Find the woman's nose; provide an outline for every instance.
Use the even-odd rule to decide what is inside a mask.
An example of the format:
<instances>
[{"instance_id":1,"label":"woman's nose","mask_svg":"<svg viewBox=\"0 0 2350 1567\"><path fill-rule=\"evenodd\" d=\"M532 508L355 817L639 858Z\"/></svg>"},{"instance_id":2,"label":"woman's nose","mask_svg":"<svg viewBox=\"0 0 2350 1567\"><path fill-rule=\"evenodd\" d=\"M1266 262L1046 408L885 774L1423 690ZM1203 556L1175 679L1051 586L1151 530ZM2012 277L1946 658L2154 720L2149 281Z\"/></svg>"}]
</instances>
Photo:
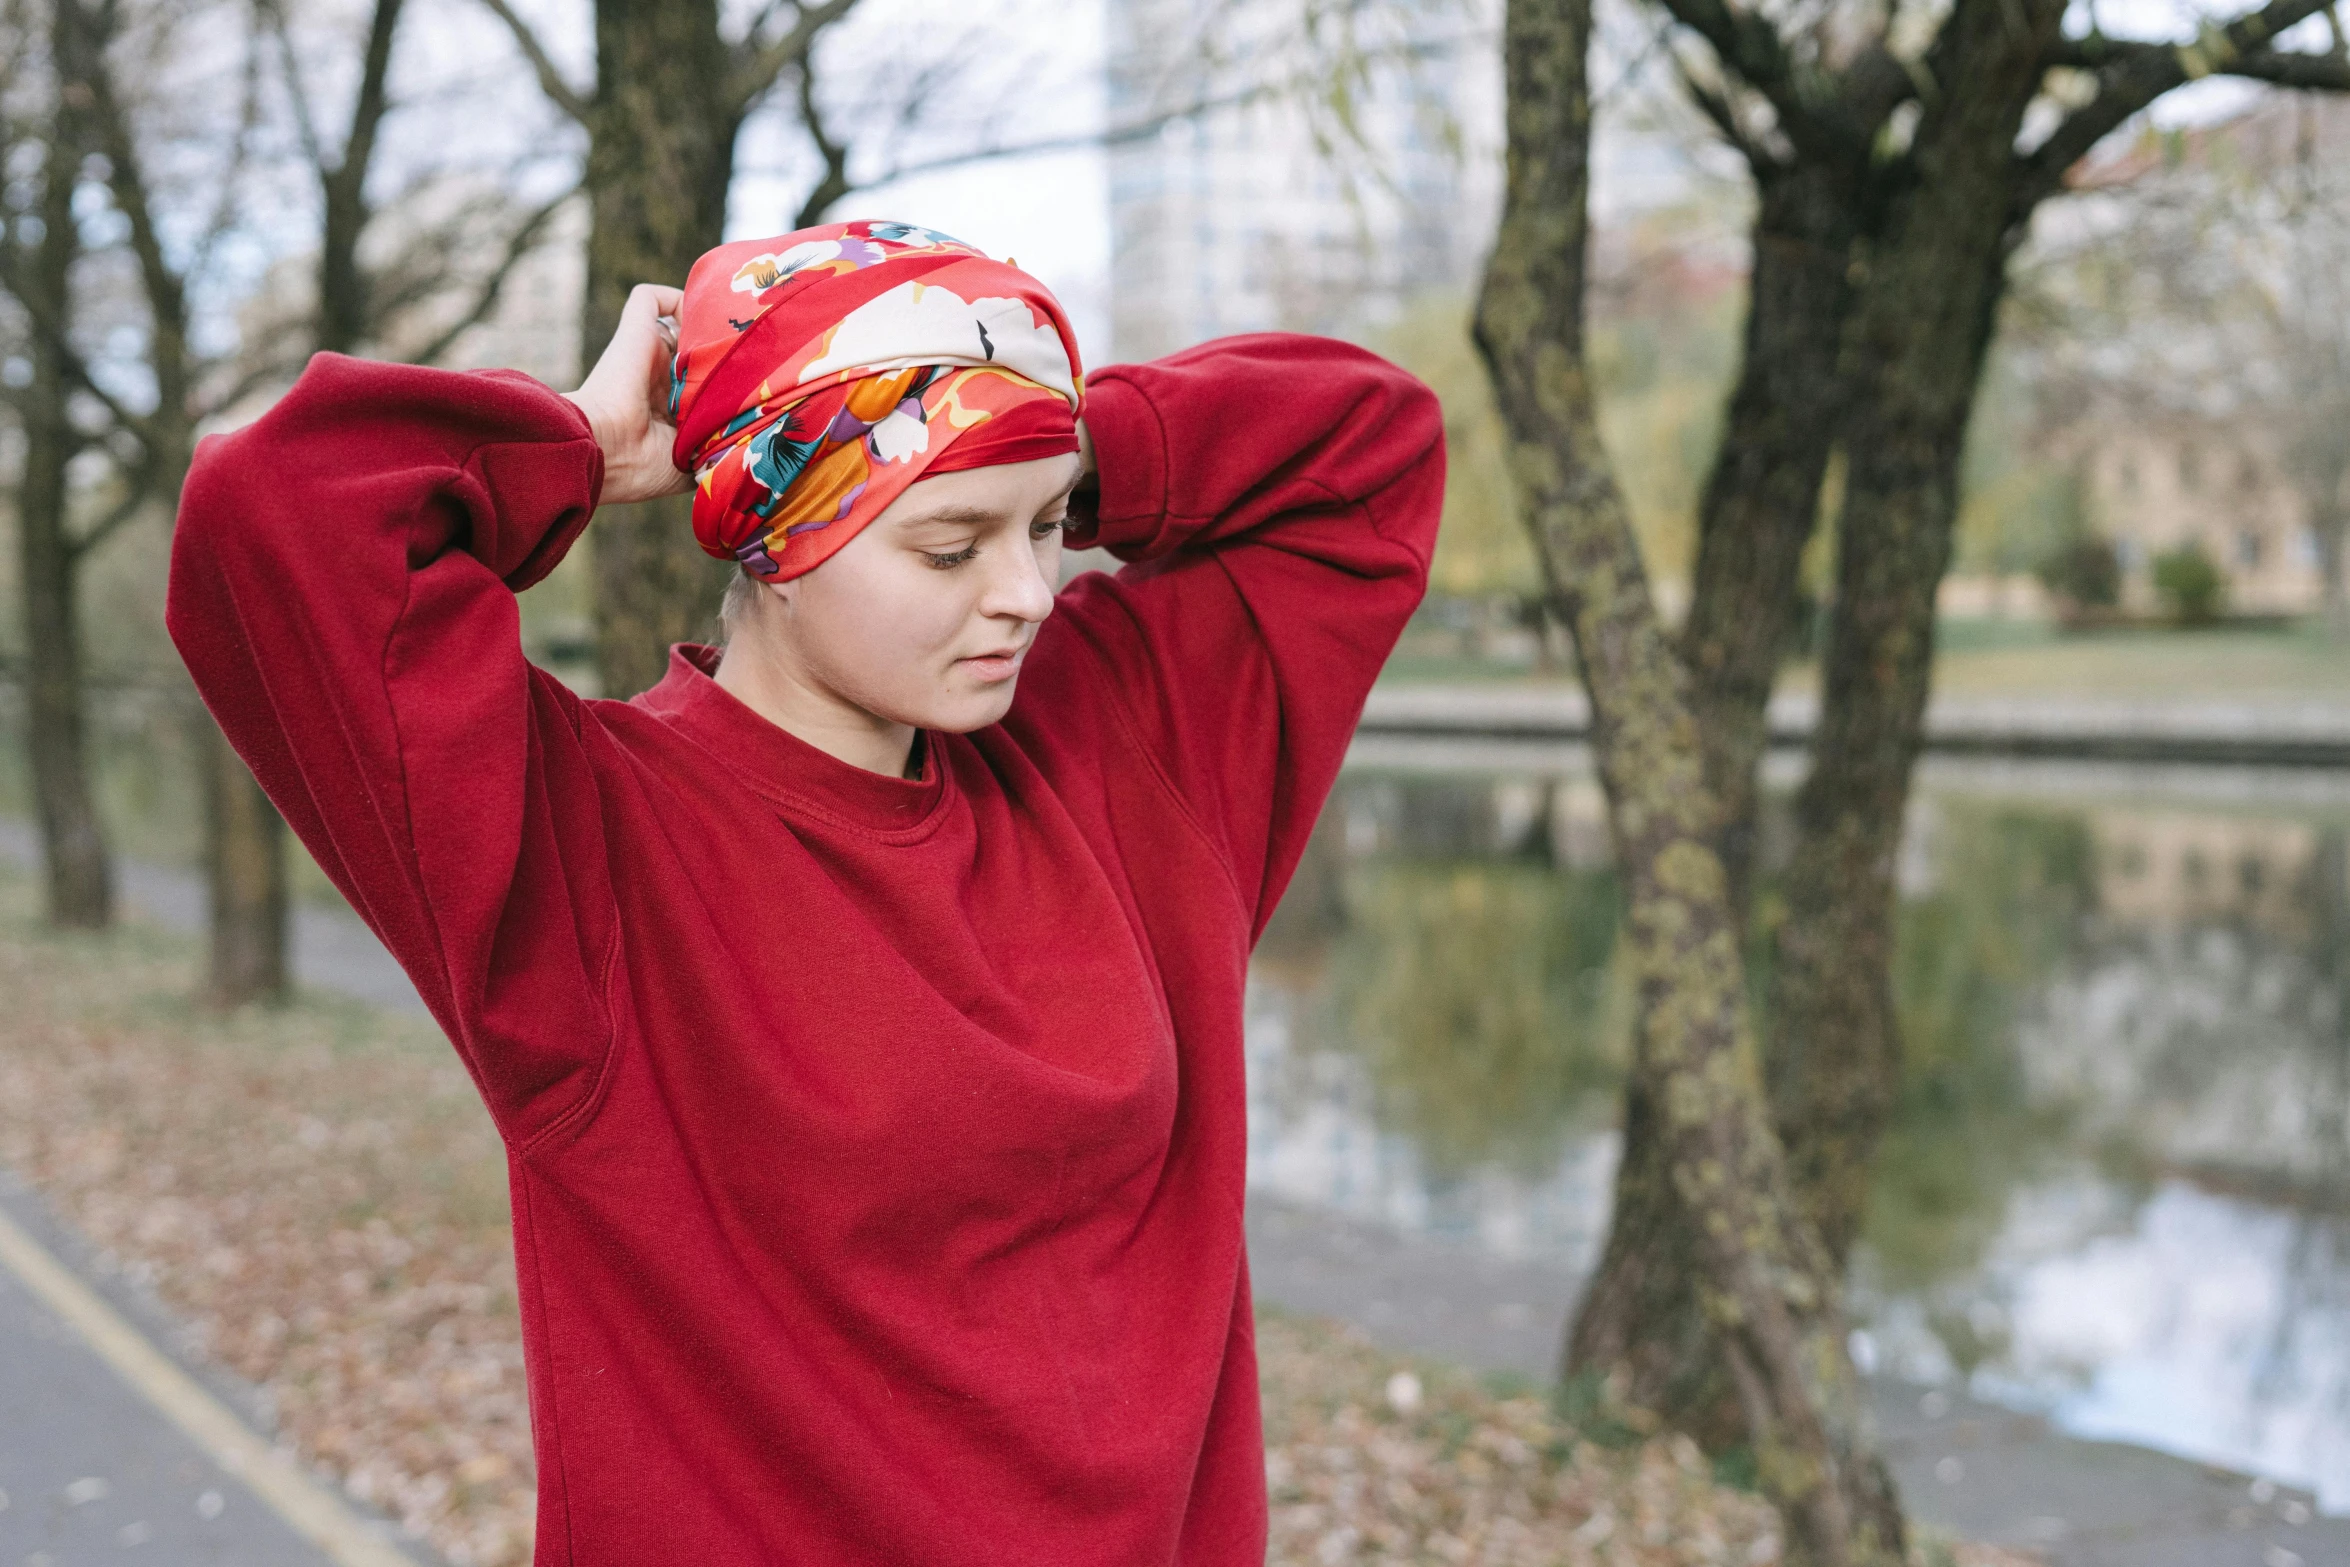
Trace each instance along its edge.
<instances>
[{"instance_id":1,"label":"woman's nose","mask_svg":"<svg viewBox=\"0 0 2350 1567\"><path fill-rule=\"evenodd\" d=\"M991 577L981 603L981 612L990 617L1008 617L1031 623L1039 622L1049 615L1054 605L1054 585L1047 580L1036 549L1017 547L993 552L999 564Z\"/></svg>"}]
</instances>

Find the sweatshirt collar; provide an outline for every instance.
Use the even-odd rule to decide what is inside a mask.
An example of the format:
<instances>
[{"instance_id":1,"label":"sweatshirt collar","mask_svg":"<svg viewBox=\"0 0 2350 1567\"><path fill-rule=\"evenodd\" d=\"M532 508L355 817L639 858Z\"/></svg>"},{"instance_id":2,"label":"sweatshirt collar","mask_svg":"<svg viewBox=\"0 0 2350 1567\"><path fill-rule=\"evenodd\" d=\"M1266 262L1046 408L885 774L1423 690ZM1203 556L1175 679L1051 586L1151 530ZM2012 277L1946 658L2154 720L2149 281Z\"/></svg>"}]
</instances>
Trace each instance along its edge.
<instances>
[{"instance_id":1,"label":"sweatshirt collar","mask_svg":"<svg viewBox=\"0 0 2350 1567\"><path fill-rule=\"evenodd\" d=\"M663 680L631 701L656 715L734 772L751 789L792 815L807 815L889 837L919 837L930 829L947 792L937 735L921 734L922 774L914 780L888 777L847 763L790 734L731 695L713 680L721 650L704 644L673 644Z\"/></svg>"}]
</instances>

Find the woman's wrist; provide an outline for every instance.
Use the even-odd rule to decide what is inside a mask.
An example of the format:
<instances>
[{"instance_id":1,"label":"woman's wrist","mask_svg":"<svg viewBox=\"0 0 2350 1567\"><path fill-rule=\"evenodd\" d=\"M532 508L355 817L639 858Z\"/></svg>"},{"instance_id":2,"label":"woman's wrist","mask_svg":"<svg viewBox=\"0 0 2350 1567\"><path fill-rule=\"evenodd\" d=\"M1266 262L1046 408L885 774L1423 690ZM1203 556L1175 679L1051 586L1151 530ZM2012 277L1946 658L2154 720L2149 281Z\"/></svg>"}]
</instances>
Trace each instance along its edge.
<instances>
[{"instance_id":1,"label":"woman's wrist","mask_svg":"<svg viewBox=\"0 0 2350 1567\"><path fill-rule=\"evenodd\" d=\"M603 503L622 504L690 490L691 479L674 466L671 450L677 432L667 420L666 399L675 334L662 317L678 308L679 291L640 284L631 294L609 345L577 390L564 395L583 413L604 459Z\"/></svg>"}]
</instances>

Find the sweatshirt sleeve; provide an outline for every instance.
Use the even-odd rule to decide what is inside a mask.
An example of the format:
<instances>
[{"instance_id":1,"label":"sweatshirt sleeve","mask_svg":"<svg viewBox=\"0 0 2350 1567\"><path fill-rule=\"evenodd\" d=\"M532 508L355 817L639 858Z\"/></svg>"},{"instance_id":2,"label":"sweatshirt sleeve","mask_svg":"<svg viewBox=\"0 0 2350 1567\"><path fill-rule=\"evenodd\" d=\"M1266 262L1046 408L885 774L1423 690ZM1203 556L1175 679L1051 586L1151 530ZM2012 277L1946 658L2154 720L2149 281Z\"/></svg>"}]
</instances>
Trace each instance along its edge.
<instances>
[{"instance_id":1,"label":"sweatshirt sleeve","mask_svg":"<svg viewBox=\"0 0 2350 1567\"><path fill-rule=\"evenodd\" d=\"M523 658L514 592L546 575L588 522L602 481L602 455L576 407L518 372L457 373L318 355L283 399L251 426L199 445L175 526L167 601L167 628L215 719L303 843L405 969L460 1052L507 1138L522 1143L588 1100L613 1035L604 984L618 928L589 749L599 733L572 693Z\"/></svg>"},{"instance_id":2,"label":"sweatshirt sleeve","mask_svg":"<svg viewBox=\"0 0 2350 1567\"><path fill-rule=\"evenodd\" d=\"M1342 342L1283 333L1221 339L1152 363L1110 368L1088 379L1086 419L1101 475L1097 517L1072 528L1071 546L1099 545L1127 563L1113 578L1091 573L1074 581L1059 606L1094 650L1140 739L1194 820L1219 849L1259 932L1286 884L1345 755L1370 686L1424 592L1441 507L1444 466L1441 415L1434 394L1402 369Z\"/></svg>"}]
</instances>

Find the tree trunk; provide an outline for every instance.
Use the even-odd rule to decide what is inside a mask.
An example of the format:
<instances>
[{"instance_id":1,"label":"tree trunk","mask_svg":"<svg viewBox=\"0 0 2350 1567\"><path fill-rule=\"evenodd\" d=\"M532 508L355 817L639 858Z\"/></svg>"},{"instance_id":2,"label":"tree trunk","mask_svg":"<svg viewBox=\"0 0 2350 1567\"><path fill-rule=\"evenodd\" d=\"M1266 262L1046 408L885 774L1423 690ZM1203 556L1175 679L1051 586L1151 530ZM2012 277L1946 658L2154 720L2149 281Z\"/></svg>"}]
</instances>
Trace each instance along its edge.
<instances>
[{"instance_id":1,"label":"tree trunk","mask_svg":"<svg viewBox=\"0 0 2350 1567\"><path fill-rule=\"evenodd\" d=\"M349 131L338 163L318 168L322 205L316 349L351 354L373 335L370 280L359 259L359 243L373 214L365 191L382 119L389 107L388 73L404 0L377 0L372 10Z\"/></svg>"},{"instance_id":2,"label":"tree trunk","mask_svg":"<svg viewBox=\"0 0 2350 1567\"><path fill-rule=\"evenodd\" d=\"M1800 628L1799 566L1819 513L1821 486L1843 413L1838 358L1859 216L1857 181L1838 170L1806 163L1761 174L1743 360L1699 514L1700 541L1683 644L1704 751L1707 786L1721 816L1716 839L1741 920L1750 906L1757 837L1759 767L1767 745L1767 707L1776 675Z\"/></svg>"},{"instance_id":3,"label":"tree trunk","mask_svg":"<svg viewBox=\"0 0 2350 1567\"><path fill-rule=\"evenodd\" d=\"M1844 359L1852 389L1845 422L1846 492L1838 530L1838 576L1810 774L1796 801L1798 839L1787 877L1787 917L1779 932L1770 1074L1774 1110L1807 1215L1840 1271L1863 1222L1873 1158L1897 1089L1898 1043L1891 984L1898 849L1932 672L1935 596L1950 557L1963 445L2014 242L2019 164L2013 150L2063 7L2054 0L1957 6L1939 45L1967 85L1920 120L1917 180L1894 198L1881 238L1863 248L1865 270L1853 303Z\"/></svg>"},{"instance_id":4,"label":"tree trunk","mask_svg":"<svg viewBox=\"0 0 2350 1567\"><path fill-rule=\"evenodd\" d=\"M1861 202L1857 179L1813 164L1761 171L1743 360L1700 509L1700 541L1691 611L1682 639L1709 796L1717 811L1715 837L1738 927L1745 929L1757 853L1760 766L1767 746L1767 708L1775 677L1797 631L1799 564L1818 517L1820 491L1842 411L1838 358ZM1673 1194L1654 1106L1635 1084L1627 1105L1615 1227L1598 1269L1569 1325L1561 1362L1570 1377L1613 1369L1625 1401L1653 1412L1716 1452L1744 1441L1738 1398L1699 1303L1689 1217Z\"/></svg>"},{"instance_id":5,"label":"tree trunk","mask_svg":"<svg viewBox=\"0 0 2350 1567\"><path fill-rule=\"evenodd\" d=\"M289 907L283 820L207 713L195 724L195 739L202 764L207 822L206 842L211 946L207 999L216 1006L233 1007L249 1002L280 1003L290 992L287 958Z\"/></svg>"},{"instance_id":6,"label":"tree trunk","mask_svg":"<svg viewBox=\"0 0 2350 1567\"><path fill-rule=\"evenodd\" d=\"M1718 855L1685 672L1653 608L1626 509L1599 442L1582 350L1587 228L1590 0L1509 0L1505 25L1509 170L1503 218L1474 321L1508 434L1510 463L1560 619L1571 629L1593 710L1595 744L1627 906L1627 944L1640 995L1632 1110L1653 1120L1665 1180L1694 1223L1682 1226L1756 1455L1761 1484L1784 1516L1792 1561L1813 1565L1899 1562L1904 1529L1889 1477L1873 1449L1861 1386L1846 1356L1838 1283L1789 1198L1782 1156L1769 1128L1747 1019L1739 937ZM1645 1214L1636 1194L1616 1218L1619 1230Z\"/></svg>"},{"instance_id":7,"label":"tree trunk","mask_svg":"<svg viewBox=\"0 0 2350 1567\"><path fill-rule=\"evenodd\" d=\"M609 338L631 287L645 281L681 286L694 259L722 240L739 111L728 108L731 67L714 0L598 0L596 22L598 92L593 100L586 182L592 208L581 331L582 366L592 364ZM727 574L695 544L687 496L603 511L593 532L597 669L602 695L625 698L658 682L671 643L710 636Z\"/></svg>"},{"instance_id":8,"label":"tree trunk","mask_svg":"<svg viewBox=\"0 0 2350 1567\"><path fill-rule=\"evenodd\" d=\"M26 259L26 285L42 297L27 302L37 320L30 347L32 374L22 409L26 446L17 506L25 645L26 736L44 861L47 917L53 925L103 928L113 915L112 871L95 797L87 734L87 704L77 599L80 560L68 527L68 466L79 444L67 414L70 381L64 353L55 336L70 318L70 272L79 247L71 204L80 149L72 144L60 116L47 149L41 210L44 234Z\"/></svg>"}]
</instances>

